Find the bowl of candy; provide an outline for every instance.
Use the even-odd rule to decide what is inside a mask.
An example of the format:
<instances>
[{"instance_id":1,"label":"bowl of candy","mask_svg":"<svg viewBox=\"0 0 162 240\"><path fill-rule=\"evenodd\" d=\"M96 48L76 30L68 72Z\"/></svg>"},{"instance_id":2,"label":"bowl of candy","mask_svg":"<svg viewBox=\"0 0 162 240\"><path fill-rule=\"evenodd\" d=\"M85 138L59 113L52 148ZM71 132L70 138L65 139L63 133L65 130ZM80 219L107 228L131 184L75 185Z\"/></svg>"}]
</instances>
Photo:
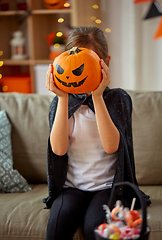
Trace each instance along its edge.
<instances>
[{"instance_id":1,"label":"bowl of candy","mask_svg":"<svg viewBox=\"0 0 162 240\"><path fill-rule=\"evenodd\" d=\"M103 209L105 210L106 216L106 222L99 225L94 231L95 236L96 240L126 240L124 239L131 240L148 240L150 231L150 227L148 226L147 225L147 221L146 206L145 201L142 195L137 186L129 182L122 182L120 183L114 184L111 194L109 204L109 206L105 205L103 205ZM123 187L124 186L128 186L132 188L136 193L140 201L142 213L142 215L136 210L134 210L134 206L135 204L136 198L132 198L132 203L130 209L126 207L124 207L123 203L119 200L116 201L115 206L114 204L115 196L118 189L119 188Z\"/></svg>"}]
</instances>

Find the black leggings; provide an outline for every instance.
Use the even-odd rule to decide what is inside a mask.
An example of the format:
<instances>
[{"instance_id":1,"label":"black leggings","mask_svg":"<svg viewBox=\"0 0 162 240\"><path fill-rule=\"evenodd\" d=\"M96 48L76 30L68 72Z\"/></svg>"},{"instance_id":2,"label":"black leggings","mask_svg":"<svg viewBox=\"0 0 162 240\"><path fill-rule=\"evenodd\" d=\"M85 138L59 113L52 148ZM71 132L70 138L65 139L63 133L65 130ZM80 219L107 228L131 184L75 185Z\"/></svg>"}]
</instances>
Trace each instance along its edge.
<instances>
[{"instance_id":1,"label":"black leggings","mask_svg":"<svg viewBox=\"0 0 162 240\"><path fill-rule=\"evenodd\" d=\"M46 240L72 240L75 233L78 227L78 226L82 226L84 236L85 240L95 240L94 233L94 228L99 225L105 221L105 213L102 206L104 204L108 204L109 197L110 195L111 189L102 190L93 192L87 191L83 191L73 188L65 188L61 193L54 202L51 208L49 222L48 220L47 233Z\"/></svg>"}]
</instances>

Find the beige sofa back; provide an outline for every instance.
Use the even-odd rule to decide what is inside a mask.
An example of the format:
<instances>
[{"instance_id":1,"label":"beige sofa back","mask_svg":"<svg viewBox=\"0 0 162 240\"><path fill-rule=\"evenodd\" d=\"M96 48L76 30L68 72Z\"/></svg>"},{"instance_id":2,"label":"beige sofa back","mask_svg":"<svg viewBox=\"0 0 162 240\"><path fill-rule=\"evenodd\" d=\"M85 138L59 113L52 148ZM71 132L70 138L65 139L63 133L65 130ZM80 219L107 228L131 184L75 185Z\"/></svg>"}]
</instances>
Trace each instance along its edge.
<instances>
[{"instance_id":1,"label":"beige sofa back","mask_svg":"<svg viewBox=\"0 0 162 240\"><path fill-rule=\"evenodd\" d=\"M136 172L137 178L139 185L157 185L162 184L162 92L149 92L127 91L131 96L133 103L132 126L133 130L134 150L135 158Z\"/></svg>"},{"instance_id":2,"label":"beige sofa back","mask_svg":"<svg viewBox=\"0 0 162 240\"><path fill-rule=\"evenodd\" d=\"M45 96L34 94L25 95L27 94L7 93L0 93L0 110L6 110L8 116L12 125L12 140L13 154L14 168L18 170L26 179L30 183L45 183L47 178L46 163L46 155L47 141L49 133L48 116L49 108L53 95ZM133 132L134 148L137 179L140 185L153 185L162 184L162 105L162 92L154 92L150 93L133 91L128 91L132 98L133 104L133 124L132 122Z\"/></svg>"},{"instance_id":3,"label":"beige sofa back","mask_svg":"<svg viewBox=\"0 0 162 240\"><path fill-rule=\"evenodd\" d=\"M30 94L4 93L0 93L0 110L6 110L8 118L9 118L12 125L12 142L13 156L14 168L18 170L25 178L29 183L45 183L47 180L46 157L47 141L49 133L48 120L48 115L50 103L53 97L51 95L47 96L43 96L34 94Z\"/></svg>"}]
</instances>

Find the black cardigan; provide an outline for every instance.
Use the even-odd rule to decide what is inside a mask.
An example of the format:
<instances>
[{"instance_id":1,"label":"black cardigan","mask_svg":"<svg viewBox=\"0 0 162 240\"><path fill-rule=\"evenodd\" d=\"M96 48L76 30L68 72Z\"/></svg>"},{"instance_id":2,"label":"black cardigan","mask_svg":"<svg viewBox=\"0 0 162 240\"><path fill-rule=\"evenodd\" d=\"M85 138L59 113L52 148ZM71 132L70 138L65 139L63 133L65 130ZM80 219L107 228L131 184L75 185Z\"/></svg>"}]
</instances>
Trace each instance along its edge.
<instances>
[{"instance_id":1,"label":"black cardigan","mask_svg":"<svg viewBox=\"0 0 162 240\"><path fill-rule=\"evenodd\" d=\"M116 170L114 178L113 184L119 182L128 181L133 183L137 186L137 182L135 174L134 155L133 150L132 131L132 127L131 125L132 121L131 117L132 113L132 102L130 97L127 92L121 89L110 89L107 87L103 93L103 97L109 113L112 119L120 134L120 140L118 152L118 156ZM49 196L42 201L46 204L46 208L50 208L53 202L59 193L62 189L66 179L68 164L68 158L67 154L59 156L54 153L51 148L50 140L48 138L47 157L47 179L49 192ZM85 94L69 94L68 113L69 119L79 107L85 102L91 110L95 113L91 94L88 98ZM129 190L125 187L124 189L120 189L117 196L123 195L126 200L124 205L130 206L133 197L137 197L135 209L140 207L139 203L138 198L133 191ZM58 97L56 96L52 101L50 107L49 115L49 119L50 131L51 131L55 116L58 102ZM143 193L148 206L151 202L148 196Z\"/></svg>"}]
</instances>

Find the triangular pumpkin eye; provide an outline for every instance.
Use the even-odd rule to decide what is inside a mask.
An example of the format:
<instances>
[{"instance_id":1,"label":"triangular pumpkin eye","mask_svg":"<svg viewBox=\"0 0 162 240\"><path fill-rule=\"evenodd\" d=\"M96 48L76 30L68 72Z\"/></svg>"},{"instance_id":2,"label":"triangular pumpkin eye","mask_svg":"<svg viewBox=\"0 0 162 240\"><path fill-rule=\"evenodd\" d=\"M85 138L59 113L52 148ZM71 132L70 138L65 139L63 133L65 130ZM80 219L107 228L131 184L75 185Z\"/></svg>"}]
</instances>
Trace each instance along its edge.
<instances>
[{"instance_id":1,"label":"triangular pumpkin eye","mask_svg":"<svg viewBox=\"0 0 162 240\"><path fill-rule=\"evenodd\" d=\"M84 64L81 65L81 66L71 72L75 75L78 76L80 76L82 73L84 68Z\"/></svg>"},{"instance_id":2,"label":"triangular pumpkin eye","mask_svg":"<svg viewBox=\"0 0 162 240\"><path fill-rule=\"evenodd\" d=\"M64 69L57 63L56 64L56 69L59 74L63 74L64 73Z\"/></svg>"}]
</instances>

